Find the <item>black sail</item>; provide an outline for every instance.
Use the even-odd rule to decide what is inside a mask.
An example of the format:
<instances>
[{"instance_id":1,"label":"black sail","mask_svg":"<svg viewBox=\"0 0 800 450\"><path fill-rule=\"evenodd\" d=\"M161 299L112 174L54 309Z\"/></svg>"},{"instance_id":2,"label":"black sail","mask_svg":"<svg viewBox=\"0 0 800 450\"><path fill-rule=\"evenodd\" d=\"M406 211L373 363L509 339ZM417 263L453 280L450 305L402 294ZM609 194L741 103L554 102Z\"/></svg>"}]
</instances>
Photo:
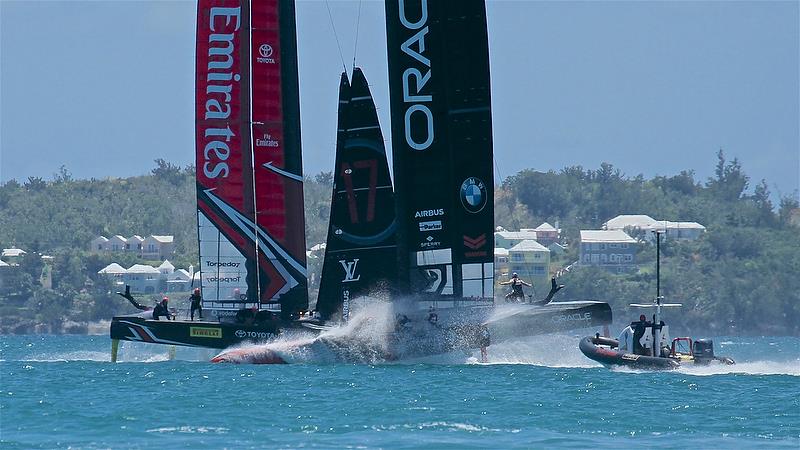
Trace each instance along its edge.
<instances>
[{"instance_id":1,"label":"black sail","mask_svg":"<svg viewBox=\"0 0 800 450\"><path fill-rule=\"evenodd\" d=\"M367 81L359 68L354 68L352 84L348 83L346 72L341 75L339 97L337 140L330 222L317 304L317 309L324 319L347 319L350 301L363 295L384 296L396 282L395 209L393 191L384 144L373 99Z\"/></svg>"},{"instance_id":2,"label":"black sail","mask_svg":"<svg viewBox=\"0 0 800 450\"><path fill-rule=\"evenodd\" d=\"M455 301L451 305L488 303L493 297L493 165L488 42L484 0L386 0L386 10L393 156L398 225L399 287L403 293L422 300L432 300L440 307L446 307L449 300Z\"/></svg>"}]
</instances>

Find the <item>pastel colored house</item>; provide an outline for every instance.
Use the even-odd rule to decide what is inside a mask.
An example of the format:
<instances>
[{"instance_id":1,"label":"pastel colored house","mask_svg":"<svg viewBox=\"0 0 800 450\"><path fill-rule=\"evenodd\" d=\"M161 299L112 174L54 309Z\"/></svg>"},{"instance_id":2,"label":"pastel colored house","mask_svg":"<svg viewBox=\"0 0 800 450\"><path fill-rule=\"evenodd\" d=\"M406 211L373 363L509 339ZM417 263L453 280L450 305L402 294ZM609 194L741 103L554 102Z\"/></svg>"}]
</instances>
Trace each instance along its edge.
<instances>
[{"instance_id":1,"label":"pastel colored house","mask_svg":"<svg viewBox=\"0 0 800 450\"><path fill-rule=\"evenodd\" d=\"M558 242L559 238L560 230L559 230L546 222L540 225L533 230L537 235L536 241L543 245L543 246L548 247L553 243Z\"/></svg>"},{"instance_id":2,"label":"pastel colored house","mask_svg":"<svg viewBox=\"0 0 800 450\"><path fill-rule=\"evenodd\" d=\"M636 263L636 254L638 249L637 242L622 230L580 230L580 266L597 266L605 268L611 271L625 271L633 269Z\"/></svg>"},{"instance_id":3,"label":"pastel colored house","mask_svg":"<svg viewBox=\"0 0 800 450\"><path fill-rule=\"evenodd\" d=\"M535 291L535 298L542 298L547 292L547 286L549 286L549 282L550 250L534 240L523 240L508 250L509 254L509 268L507 274L508 278L515 272L524 280L533 283ZM529 295L534 293L526 290Z\"/></svg>"},{"instance_id":4,"label":"pastel colored house","mask_svg":"<svg viewBox=\"0 0 800 450\"><path fill-rule=\"evenodd\" d=\"M500 247L494 249L494 264L495 278L498 282L507 279L509 268L509 250L504 248L498 248Z\"/></svg>"}]
</instances>

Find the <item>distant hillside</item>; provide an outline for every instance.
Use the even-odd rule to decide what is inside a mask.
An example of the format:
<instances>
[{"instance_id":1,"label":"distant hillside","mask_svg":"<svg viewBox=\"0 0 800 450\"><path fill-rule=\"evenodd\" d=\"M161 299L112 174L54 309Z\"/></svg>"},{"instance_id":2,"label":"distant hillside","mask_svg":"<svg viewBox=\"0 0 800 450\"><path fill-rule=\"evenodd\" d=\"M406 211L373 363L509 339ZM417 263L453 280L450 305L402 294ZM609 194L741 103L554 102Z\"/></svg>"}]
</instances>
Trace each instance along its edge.
<instances>
[{"instance_id":1,"label":"distant hillside","mask_svg":"<svg viewBox=\"0 0 800 450\"><path fill-rule=\"evenodd\" d=\"M782 198L778 206L772 204L765 180L750 188L750 181L737 160L728 162L720 151L716 176L703 182L694 179L693 171L645 180L641 175L629 177L605 162L597 170L572 167L543 173L528 168L506 179L495 193L496 224L511 230L536 226L545 221L559 224L568 245L567 255L553 261L556 269L576 261L579 229L597 229L607 220L619 214L645 214L664 220L696 221L708 227L706 235L698 241L664 244L663 287L665 296L688 305L671 324L700 331L711 327L711 334L800 334L800 236L797 228L789 226L790 212L798 207L797 195ZM98 235L168 234L176 236L176 267L198 266L196 225L194 167L181 168L159 159L150 175L122 179L74 180L65 168L51 180L33 178L20 182L12 180L0 186L0 247L16 247L55 256L52 291L38 286L41 264L28 257L23 270L0 281L0 330L11 331L17 317L27 320L22 332L38 323L43 331L62 331L65 318L78 322L106 318L127 306L109 294L109 286L95 272L119 256L87 255L88 242ZM625 310L628 303L652 298L655 291L653 249L640 250L641 271L632 274L614 275L595 269L573 270L560 281L567 285L560 299L594 298L611 302L618 320L625 321L635 313ZM329 171L305 178L306 237L309 246L325 240L328 222L332 177Z\"/></svg>"}]
</instances>

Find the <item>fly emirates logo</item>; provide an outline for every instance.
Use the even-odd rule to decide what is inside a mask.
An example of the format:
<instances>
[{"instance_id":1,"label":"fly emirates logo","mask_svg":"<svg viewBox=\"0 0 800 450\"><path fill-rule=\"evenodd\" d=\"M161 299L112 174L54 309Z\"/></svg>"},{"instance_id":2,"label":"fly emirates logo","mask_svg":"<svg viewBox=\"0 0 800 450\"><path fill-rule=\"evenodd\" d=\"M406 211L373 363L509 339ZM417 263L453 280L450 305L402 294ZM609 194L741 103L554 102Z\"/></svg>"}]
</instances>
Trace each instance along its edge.
<instances>
[{"instance_id":1,"label":"fly emirates logo","mask_svg":"<svg viewBox=\"0 0 800 450\"><path fill-rule=\"evenodd\" d=\"M236 34L241 25L241 8L211 7L209 17L208 58L204 121L215 120L226 121L230 118L231 110L232 92L241 79L240 74L234 72L233 68L235 47L234 43ZM204 125L203 135L205 139L205 145L203 151L203 173L207 178L228 177L230 170L227 161L231 153L229 143L235 134L228 125L223 128Z\"/></svg>"}]
</instances>

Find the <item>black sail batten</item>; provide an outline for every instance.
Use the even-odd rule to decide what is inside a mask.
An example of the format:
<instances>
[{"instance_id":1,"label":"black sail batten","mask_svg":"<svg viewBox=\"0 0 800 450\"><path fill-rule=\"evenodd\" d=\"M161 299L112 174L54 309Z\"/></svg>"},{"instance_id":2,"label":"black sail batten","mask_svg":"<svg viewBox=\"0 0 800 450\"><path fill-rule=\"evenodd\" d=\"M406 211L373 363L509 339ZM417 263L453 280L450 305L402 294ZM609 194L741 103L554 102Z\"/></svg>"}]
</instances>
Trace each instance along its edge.
<instances>
[{"instance_id":1,"label":"black sail batten","mask_svg":"<svg viewBox=\"0 0 800 450\"><path fill-rule=\"evenodd\" d=\"M399 287L410 297L434 302L439 306L463 304L465 299L487 304L493 299L493 160L488 47L485 7L483 0L452 0L411 2L399 0L388 0L386 6L393 158L398 222L398 262L400 269Z\"/></svg>"},{"instance_id":2,"label":"black sail batten","mask_svg":"<svg viewBox=\"0 0 800 450\"><path fill-rule=\"evenodd\" d=\"M395 211L394 196L383 139L374 102L365 77L360 68L353 68L352 84L348 83L346 73L341 74L337 139L330 221L317 305L317 309L324 319L347 319L350 301L365 295L380 297L386 294L396 281Z\"/></svg>"}]
</instances>

